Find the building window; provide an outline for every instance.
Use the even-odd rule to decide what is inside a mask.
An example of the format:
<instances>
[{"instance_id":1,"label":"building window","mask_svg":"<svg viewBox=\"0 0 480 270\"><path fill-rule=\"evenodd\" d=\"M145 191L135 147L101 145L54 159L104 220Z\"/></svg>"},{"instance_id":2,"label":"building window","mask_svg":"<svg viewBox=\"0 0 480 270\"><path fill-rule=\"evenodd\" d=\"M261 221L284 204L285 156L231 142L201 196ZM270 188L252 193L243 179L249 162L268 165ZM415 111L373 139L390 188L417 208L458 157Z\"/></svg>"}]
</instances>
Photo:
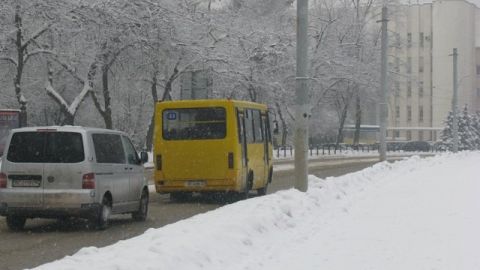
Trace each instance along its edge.
<instances>
[{"instance_id":1,"label":"building window","mask_svg":"<svg viewBox=\"0 0 480 270\"><path fill-rule=\"evenodd\" d=\"M407 46L410 47L412 46L412 33L407 33Z\"/></svg>"},{"instance_id":2,"label":"building window","mask_svg":"<svg viewBox=\"0 0 480 270\"><path fill-rule=\"evenodd\" d=\"M476 74L479 75L480 75L480 65L477 65L476 68Z\"/></svg>"},{"instance_id":3,"label":"building window","mask_svg":"<svg viewBox=\"0 0 480 270\"><path fill-rule=\"evenodd\" d=\"M412 115L411 106L407 106L407 121L411 121L412 119Z\"/></svg>"},{"instance_id":4,"label":"building window","mask_svg":"<svg viewBox=\"0 0 480 270\"><path fill-rule=\"evenodd\" d=\"M424 72L424 58L425 57L421 56L419 58L419 72L422 73Z\"/></svg>"},{"instance_id":5,"label":"building window","mask_svg":"<svg viewBox=\"0 0 480 270\"><path fill-rule=\"evenodd\" d=\"M412 85L411 81L408 81L407 84L407 97L411 97L412 93Z\"/></svg>"},{"instance_id":6,"label":"building window","mask_svg":"<svg viewBox=\"0 0 480 270\"><path fill-rule=\"evenodd\" d=\"M419 34L419 43L421 48L425 47L424 46L424 34L425 33L421 32Z\"/></svg>"},{"instance_id":7,"label":"building window","mask_svg":"<svg viewBox=\"0 0 480 270\"><path fill-rule=\"evenodd\" d=\"M395 111L395 116L396 118L400 118L400 106L396 106Z\"/></svg>"},{"instance_id":8,"label":"building window","mask_svg":"<svg viewBox=\"0 0 480 270\"><path fill-rule=\"evenodd\" d=\"M399 96L400 92L400 83L397 81L395 81L394 84L395 85L394 90L394 94L397 98Z\"/></svg>"},{"instance_id":9,"label":"building window","mask_svg":"<svg viewBox=\"0 0 480 270\"><path fill-rule=\"evenodd\" d=\"M424 136L423 131L419 131L418 135L419 137L419 141L423 141L424 140Z\"/></svg>"},{"instance_id":10,"label":"building window","mask_svg":"<svg viewBox=\"0 0 480 270\"><path fill-rule=\"evenodd\" d=\"M424 83L425 82L421 81L419 83L419 96L421 99L424 95Z\"/></svg>"},{"instance_id":11,"label":"building window","mask_svg":"<svg viewBox=\"0 0 480 270\"><path fill-rule=\"evenodd\" d=\"M407 131L406 134L407 140L409 140L409 142L412 138L412 136L411 131Z\"/></svg>"},{"instance_id":12,"label":"building window","mask_svg":"<svg viewBox=\"0 0 480 270\"><path fill-rule=\"evenodd\" d=\"M419 122L423 122L424 118L424 113L423 106L419 106Z\"/></svg>"},{"instance_id":13,"label":"building window","mask_svg":"<svg viewBox=\"0 0 480 270\"><path fill-rule=\"evenodd\" d=\"M394 130L394 138L399 138L400 137L400 133L397 129L395 132Z\"/></svg>"},{"instance_id":14,"label":"building window","mask_svg":"<svg viewBox=\"0 0 480 270\"><path fill-rule=\"evenodd\" d=\"M412 71L412 61L411 57L407 57L407 72L409 75Z\"/></svg>"},{"instance_id":15,"label":"building window","mask_svg":"<svg viewBox=\"0 0 480 270\"><path fill-rule=\"evenodd\" d=\"M480 88L477 88L477 97L480 97Z\"/></svg>"}]
</instances>

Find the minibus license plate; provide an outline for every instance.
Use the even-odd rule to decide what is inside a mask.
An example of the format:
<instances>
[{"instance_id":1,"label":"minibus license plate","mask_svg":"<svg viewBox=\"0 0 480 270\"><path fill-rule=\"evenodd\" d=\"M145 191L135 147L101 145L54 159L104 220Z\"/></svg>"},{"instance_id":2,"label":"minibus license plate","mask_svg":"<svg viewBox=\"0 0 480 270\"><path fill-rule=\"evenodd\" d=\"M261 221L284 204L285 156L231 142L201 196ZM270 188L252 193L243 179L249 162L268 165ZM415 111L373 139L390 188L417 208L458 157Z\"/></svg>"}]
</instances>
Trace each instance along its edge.
<instances>
[{"instance_id":1,"label":"minibus license plate","mask_svg":"<svg viewBox=\"0 0 480 270\"><path fill-rule=\"evenodd\" d=\"M185 182L185 186L190 187L204 187L205 185L205 181L201 180L191 180L193 181L189 181Z\"/></svg>"},{"instance_id":2,"label":"minibus license plate","mask_svg":"<svg viewBox=\"0 0 480 270\"><path fill-rule=\"evenodd\" d=\"M12 186L15 187L40 187L41 181L39 180L32 180L20 179L18 180L13 180L12 182Z\"/></svg>"}]
</instances>

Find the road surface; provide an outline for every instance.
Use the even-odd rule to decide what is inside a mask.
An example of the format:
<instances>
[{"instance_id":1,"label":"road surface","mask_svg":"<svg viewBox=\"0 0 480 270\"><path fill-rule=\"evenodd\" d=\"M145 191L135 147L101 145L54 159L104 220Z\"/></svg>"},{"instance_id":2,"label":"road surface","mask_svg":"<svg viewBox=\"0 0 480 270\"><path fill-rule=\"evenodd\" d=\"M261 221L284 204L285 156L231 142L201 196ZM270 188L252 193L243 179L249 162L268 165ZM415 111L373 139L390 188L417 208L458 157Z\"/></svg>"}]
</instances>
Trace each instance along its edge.
<instances>
[{"instance_id":1,"label":"road surface","mask_svg":"<svg viewBox=\"0 0 480 270\"><path fill-rule=\"evenodd\" d=\"M77 219L64 222L42 219L33 219L27 220L26 229L20 232L12 232L7 229L4 218L0 216L0 270L14 270L34 267L75 253L83 247L91 246L102 247L139 235L149 228L158 228L195 215L215 209L224 204L219 200L201 197L196 197L185 203L174 203L170 201L168 196L151 193L151 202L149 206L149 216L146 222L133 222L129 215L121 215L113 217L111 225L106 231L97 231L86 228L86 221ZM340 164L334 162L326 166L319 163L310 169L310 173L322 178L330 176L338 176L357 171L372 165L375 163L371 160L353 161ZM273 181L269 188L269 193L293 187L293 172L290 165L286 162L282 162L283 165L279 165L279 170L275 171Z\"/></svg>"}]
</instances>

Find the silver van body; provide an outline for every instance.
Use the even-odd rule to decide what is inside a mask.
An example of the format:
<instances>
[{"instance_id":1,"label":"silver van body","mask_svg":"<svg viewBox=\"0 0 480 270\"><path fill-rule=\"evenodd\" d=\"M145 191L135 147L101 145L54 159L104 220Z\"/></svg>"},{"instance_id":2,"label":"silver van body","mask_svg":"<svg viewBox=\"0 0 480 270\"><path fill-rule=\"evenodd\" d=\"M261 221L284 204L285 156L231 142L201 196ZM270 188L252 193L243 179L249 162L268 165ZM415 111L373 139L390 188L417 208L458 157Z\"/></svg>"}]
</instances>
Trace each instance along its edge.
<instances>
[{"instance_id":1,"label":"silver van body","mask_svg":"<svg viewBox=\"0 0 480 270\"><path fill-rule=\"evenodd\" d=\"M34 127L14 129L8 137L0 169L0 215L6 216L9 227L14 229L19 222L22 228L26 218L42 217L46 218L69 217L78 217L87 218L97 223L99 227L107 227L109 214L132 213L134 218L145 220L148 203L148 184L144 174L143 162L138 156L129 138L125 133L111 130L73 126L53 126L51 127Z\"/></svg>"}]
</instances>

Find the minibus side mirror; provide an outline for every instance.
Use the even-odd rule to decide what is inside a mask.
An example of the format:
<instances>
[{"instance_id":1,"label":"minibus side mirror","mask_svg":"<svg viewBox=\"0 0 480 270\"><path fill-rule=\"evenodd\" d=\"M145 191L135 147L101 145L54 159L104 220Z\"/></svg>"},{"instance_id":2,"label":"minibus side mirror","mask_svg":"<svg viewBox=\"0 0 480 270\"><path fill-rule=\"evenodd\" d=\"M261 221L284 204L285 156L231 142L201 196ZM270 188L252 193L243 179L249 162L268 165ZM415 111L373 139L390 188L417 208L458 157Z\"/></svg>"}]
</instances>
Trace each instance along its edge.
<instances>
[{"instance_id":1,"label":"minibus side mirror","mask_svg":"<svg viewBox=\"0 0 480 270\"><path fill-rule=\"evenodd\" d=\"M144 151L143 150L140 154L141 162L144 163L148 162L148 153Z\"/></svg>"}]
</instances>

